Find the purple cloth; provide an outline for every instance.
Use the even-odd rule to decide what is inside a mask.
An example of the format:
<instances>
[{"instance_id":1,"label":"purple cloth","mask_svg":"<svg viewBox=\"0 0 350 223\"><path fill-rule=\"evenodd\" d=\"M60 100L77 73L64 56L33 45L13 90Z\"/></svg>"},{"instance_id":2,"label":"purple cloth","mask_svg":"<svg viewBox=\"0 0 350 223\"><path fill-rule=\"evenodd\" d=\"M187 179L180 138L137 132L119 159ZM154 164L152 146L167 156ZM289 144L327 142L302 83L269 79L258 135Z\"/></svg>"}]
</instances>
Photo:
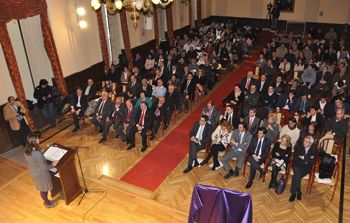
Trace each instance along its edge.
<instances>
[{"instance_id":1,"label":"purple cloth","mask_svg":"<svg viewBox=\"0 0 350 223\"><path fill-rule=\"evenodd\" d=\"M250 194L229 190L213 187L196 184L193 191L188 223L209 223L233 223L237 222L242 223L252 223L252 200Z\"/></svg>"}]
</instances>

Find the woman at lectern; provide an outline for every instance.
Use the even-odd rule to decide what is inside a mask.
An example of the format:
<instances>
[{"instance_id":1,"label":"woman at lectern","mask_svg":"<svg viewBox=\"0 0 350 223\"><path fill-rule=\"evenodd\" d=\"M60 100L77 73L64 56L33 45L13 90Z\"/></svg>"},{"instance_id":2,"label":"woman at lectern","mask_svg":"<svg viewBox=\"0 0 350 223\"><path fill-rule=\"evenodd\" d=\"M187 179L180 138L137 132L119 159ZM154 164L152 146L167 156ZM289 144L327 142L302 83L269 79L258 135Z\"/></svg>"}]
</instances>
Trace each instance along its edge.
<instances>
[{"instance_id":1,"label":"woman at lectern","mask_svg":"<svg viewBox=\"0 0 350 223\"><path fill-rule=\"evenodd\" d=\"M51 178L49 173L49 169L50 169L57 165L58 161L52 162L52 165L47 165L46 159L43 154L43 150L39 148L39 139L37 134L31 134L27 136L27 140L25 150L25 156L29 166L30 174L36 188L40 193L41 197L44 201L43 205L47 208L52 208L58 205L53 200L48 200L48 191L53 189Z\"/></svg>"}]
</instances>

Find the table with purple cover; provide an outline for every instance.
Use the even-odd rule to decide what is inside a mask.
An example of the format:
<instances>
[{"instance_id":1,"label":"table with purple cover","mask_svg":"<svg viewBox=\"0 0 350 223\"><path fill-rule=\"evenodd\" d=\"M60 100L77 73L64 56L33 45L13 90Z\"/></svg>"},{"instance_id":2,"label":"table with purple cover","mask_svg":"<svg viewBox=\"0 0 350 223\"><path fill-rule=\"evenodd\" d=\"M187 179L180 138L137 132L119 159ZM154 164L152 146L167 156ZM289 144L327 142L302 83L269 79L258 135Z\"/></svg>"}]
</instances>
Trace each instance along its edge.
<instances>
[{"instance_id":1,"label":"table with purple cover","mask_svg":"<svg viewBox=\"0 0 350 223\"><path fill-rule=\"evenodd\" d=\"M225 223L223 222L232 223L238 222L247 223L252 223L252 199L250 194L214 187L196 184L193 191L188 223Z\"/></svg>"}]
</instances>

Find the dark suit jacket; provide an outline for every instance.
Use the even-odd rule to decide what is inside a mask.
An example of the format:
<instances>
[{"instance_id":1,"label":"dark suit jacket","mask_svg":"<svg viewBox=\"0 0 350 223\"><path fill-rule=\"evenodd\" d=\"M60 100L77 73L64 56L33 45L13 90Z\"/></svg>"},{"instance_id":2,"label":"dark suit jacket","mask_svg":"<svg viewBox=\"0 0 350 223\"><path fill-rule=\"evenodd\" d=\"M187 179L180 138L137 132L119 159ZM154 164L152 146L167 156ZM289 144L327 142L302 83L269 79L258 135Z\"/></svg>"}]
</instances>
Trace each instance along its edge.
<instances>
[{"instance_id":1,"label":"dark suit jacket","mask_svg":"<svg viewBox=\"0 0 350 223\"><path fill-rule=\"evenodd\" d=\"M163 103L161 107L159 109L160 113L158 117L156 117L156 114L155 113L158 107L158 99L156 102L152 104L152 108L151 109L153 113L155 118L157 118L159 117L160 118L164 115L165 115L167 111L167 107L166 103Z\"/></svg>"},{"instance_id":2,"label":"dark suit jacket","mask_svg":"<svg viewBox=\"0 0 350 223\"><path fill-rule=\"evenodd\" d=\"M249 91L248 90L244 97L244 100L246 104L252 107L256 107L257 106L260 99L260 93L257 91L256 90L253 94ZM245 97L248 96L248 98Z\"/></svg>"},{"instance_id":3,"label":"dark suit jacket","mask_svg":"<svg viewBox=\"0 0 350 223\"><path fill-rule=\"evenodd\" d=\"M269 155L271 148L271 141L267 138L265 137L262 144L261 149L261 151L260 160L265 161L266 157ZM249 151L249 155L251 156L260 154L259 153L259 147L257 150L258 142L259 138L257 136L253 136L253 137L250 144ZM255 152L256 150L256 154Z\"/></svg>"},{"instance_id":4,"label":"dark suit jacket","mask_svg":"<svg viewBox=\"0 0 350 223\"><path fill-rule=\"evenodd\" d=\"M325 121L324 117L321 113L317 113L316 116L316 120L319 131L322 131L324 129L325 125ZM312 116L308 117L310 118L305 117L303 123L303 125L308 126L306 125L310 124Z\"/></svg>"},{"instance_id":5,"label":"dark suit jacket","mask_svg":"<svg viewBox=\"0 0 350 223\"><path fill-rule=\"evenodd\" d=\"M331 73L327 71L325 74L324 79L327 83L328 86L330 86L332 81L332 75ZM320 79L321 80L323 72L321 71L322 72L318 72L316 76L316 83L319 83Z\"/></svg>"},{"instance_id":6,"label":"dark suit jacket","mask_svg":"<svg viewBox=\"0 0 350 223\"><path fill-rule=\"evenodd\" d=\"M233 112L232 117L232 118L231 122L233 129L238 129L238 125L240 121L240 118L238 113ZM223 116L220 123L221 125L221 122L226 121L228 121L228 115L225 116L224 114Z\"/></svg>"},{"instance_id":7,"label":"dark suit jacket","mask_svg":"<svg viewBox=\"0 0 350 223\"><path fill-rule=\"evenodd\" d=\"M280 91L276 91L275 87L276 89L276 81L272 83L272 85L274 88L276 93L278 93L283 94L284 92L285 87L285 83L282 81L279 86L279 88L283 89Z\"/></svg>"},{"instance_id":8,"label":"dark suit jacket","mask_svg":"<svg viewBox=\"0 0 350 223\"><path fill-rule=\"evenodd\" d=\"M137 82L141 82L141 81L143 78L141 72L138 72L137 77L136 75L136 80ZM130 82L131 78L131 76L135 76L135 74L133 71L129 77L128 81Z\"/></svg>"},{"instance_id":9,"label":"dark suit jacket","mask_svg":"<svg viewBox=\"0 0 350 223\"><path fill-rule=\"evenodd\" d=\"M265 93L261 94L260 100L261 102L261 106L267 106L272 108L276 108L277 100L278 102L278 97L277 93L274 92L271 96L267 93Z\"/></svg>"},{"instance_id":10,"label":"dark suit jacket","mask_svg":"<svg viewBox=\"0 0 350 223\"><path fill-rule=\"evenodd\" d=\"M276 109L277 107L281 110L286 106L287 102L287 100L289 100L289 94L283 94L283 95L279 97L276 105ZM291 101L288 101L289 111L288 109L289 113L290 111L291 113L294 108L296 103L297 98L294 96Z\"/></svg>"},{"instance_id":11,"label":"dark suit jacket","mask_svg":"<svg viewBox=\"0 0 350 223\"><path fill-rule=\"evenodd\" d=\"M260 119L255 116L255 117L251 126L251 128L249 132L254 136L257 132L260 125ZM249 128L250 117L248 116L247 115L244 119L245 123L246 121L247 127L247 132Z\"/></svg>"},{"instance_id":12,"label":"dark suit jacket","mask_svg":"<svg viewBox=\"0 0 350 223\"><path fill-rule=\"evenodd\" d=\"M166 82L162 83L164 84L162 85L167 84L167 82L171 77L171 73L167 68L166 66L163 67L163 71L162 78L164 76L163 82L164 81ZM160 66L159 68L161 69Z\"/></svg>"},{"instance_id":13,"label":"dark suit jacket","mask_svg":"<svg viewBox=\"0 0 350 223\"><path fill-rule=\"evenodd\" d=\"M116 82L120 80L121 75L118 69L115 69L113 73L112 72L111 68L110 70L109 68L106 78L106 80L111 80L112 82Z\"/></svg>"},{"instance_id":14,"label":"dark suit jacket","mask_svg":"<svg viewBox=\"0 0 350 223\"><path fill-rule=\"evenodd\" d=\"M96 86L94 85L92 85L89 91L89 94L86 96L90 96L95 95L97 90L96 91ZM85 94L85 92L88 86L88 85L89 84L85 83L82 94L86 95Z\"/></svg>"},{"instance_id":15,"label":"dark suit jacket","mask_svg":"<svg viewBox=\"0 0 350 223\"><path fill-rule=\"evenodd\" d=\"M176 75L177 79L179 79L181 81L183 77L184 74L182 70L181 72L181 70L177 68L178 69L176 69L174 74ZM173 70L171 70L170 73L170 78L173 74Z\"/></svg>"},{"instance_id":16,"label":"dark suit jacket","mask_svg":"<svg viewBox=\"0 0 350 223\"><path fill-rule=\"evenodd\" d=\"M154 115L151 109L147 109L145 114L144 117L144 125L142 127L145 129L151 128L154 120ZM138 109L136 113L135 121L135 125L137 125L140 123L141 113L142 115L142 110L140 109Z\"/></svg>"},{"instance_id":17,"label":"dark suit jacket","mask_svg":"<svg viewBox=\"0 0 350 223\"><path fill-rule=\"evenodd\" d=\"M139 98L140 96L140 92L142 88L142 84L139 82L137 80L133 88L131 90L132 82L129 82L127 87L126 90L127 93L131 93L133 96L134 97Z\"/></svg>"},{"instance_id":18,"label":"dark suit jacket","mask_svg":"<svg viewBox=\"0 0 350 223\"><path fill-rule=\"evenodd\" d=\"M259 80L255 83L257 84L257 89L260 93L260 94L268 92L268 87L270 83L266 80L264 83L261 92L260 89L262 84L261 80Z\"/></svg>"},{"instance_id":19,"label":"dark suit jacket","mask_svg":"<svg viewBox=\"0 0 350 223\"><path fill-rule=\"evenodd\" d=\"M252 77L249 83L249 89L247 89L245 88L247 83L247 77L243 77L245 78L242 78L242 80L240 84L240 87L242 92L247 90L250 91L250 88L252 84L256 84L257 80L253 78Z\"/></svg>"},{"instance_id":20,"label":"dark suit jacket","mask_svg":"<svg viewBox=\"0 0 350 223\"><path fill-rule=\"evenodd\" d=\"M336 122L336 117L333 117L328 123L325 128L325 132L332 131L332 133L335 133L334 138L335 139L339 141L341 144L343 138L347 133L349 128L348 125L347 120L343 119L339 120L341 121Z\"/></svg>"},{"instance_id":21,"label":"dark suit jacket","mask_svg":"<svg viewBox=\"0 0 350 223\"><path fill-rule=\"evenodd\" d=\"M117 120L119 120L119 118L128 114L128 110L125 104L121 103L117 112ZM115 104L117 103L113 102L112 104L113 104L112 108L111 108L109 113L108 116L111 121L113 118L114 113L116 109L115 108Z\"/></svg>"},{"instance_id":22,"label":"dark suit jacket","mask_svg":"<svg viewBox=\"0 0 350 223\"><path fill-rule=\"evenodd\" d=\"M169 97L170 95L168 91L167 91L165 95L165 99L167 106L169 110L174 110L175 104L178 108L180 97L178 93L179 92L174 91L171 96L172 97Z\"/></svg>"},{"instance_id":23,"label":"dark suit jacket","mask_svg":"<svg viewBox=\"0 0 350 223\"><path fill-rule=\"evenodd\" d=\"M102 114L98 114L104 118L107 114L108 115L110 111L113 107L113 105L112 101L108 98L107 99L105 102L104 106L102 110ZM99 99L97 104L95 108L95 112L97 115L100 107L100 106L102 102L102 99Z\"/></svg>"},{"instance_id":24,"label":"dark suit jacket","mask_svg":"<svg viewBox=\"0 0 350 223\"><path fill-rule=\"evenodd\" d=\"M214 128L216 124L218 124L220 117L220 111L214 106L213 110L210 117L208 121L210 121L211 124ZM204 112L209 112L209 110L207 106L206 105L203 109Z\"/></svg>"},{"instance_id":25,"label":"dark suit jacket","mask_svg":"<svg viewBox=\"0 0 350 223\"><path fill-rule=\"evenodd\" d=\"M295 108L294 106L294 111L295 113L300 111L302 103L302 99L300 98L299 97L296 101ZM307 98L306 102L305 103L305 111L306 113L310 111L310 106L311 108L313 101L312 103L312 99Z\"/></svg>"},{"instance_id":26,"label":"dark suit jacket","mask_svg":"<svg viewBox=\"0 0 350 223\"><path fill-rule=\"evenodd\" d=\"M192 95L192 100L194 100L195 92L196 88L196 84L194 80L192 79L188 87L188 93L186 94L185 92L187 84L187 80L183 81L181 86L180 93L182 95Z\"/></svg>"},{"instance_id":27,"label":"dark suit jacket","mask_svg":"<svg viewBox=\"0 0 350 223\"><path fill-rule=\"evenodd\" d=\"M336 116L336 111L337 109L335 104L333 103L329 103L328 107L327 104L326 104L324 113L327 120L328 120L328 116L332 118ZM350 105L346 103L343 102L342 104L343 104L342 108L344 109L344 114L348 114L350 111Z\"/></svg>"},{"instance_id":28,"label":"dark suit jacket","mask_svg":"<svg viewBox=\"0 0 350 223\"><path fill-rule=\"evenodd\" d=\"M147 84L146 89L146 94L145 92L146 96L146 97L151 98L152 96L152 92L153 90L151 85ZM141 84L141 89L142 87L141 91L143 91L143 87Z\"/></svg>"},{"instance_id":29,"label":"dark suit jacket","mask_svg":"<svg viewBox=\"0 0 350 223\"><path fill-rule=\"evenodd\" d=\"M86 108L88 103L87 102L87 98L82 92L80 100L81 110L82 111ZM71 105L75 107L76 107L76 106L78 102L78 98L77 93L74 93L71 98L72 99L71 101Z\"/></svg>"},{"instance_id":30,"label":"dark suit jacket","mask_svg":"<svg viewBox=\"0 0 350 223\"><path fill-rule=\"evenodd\" d=\"M296 92L295 96L298 98L300 98L301 92L301 88L299 87L295 88L297 89L293 89L297 91ZM288 86L284 93L289 94L289 93L291 90L292 86Z\"/></svg>"},{"instance_id":31,"label":"dark suit jacket","mask_svg":"<svg viewBox=\"0 0 350 223\"><path fill-rule=\"evenodd\" d=\"M291 167L298 166L300 167L307 172L311 172L312 167L317 158L318 151L316 145L311 145L311 146L307 154L305 156L305 147L301 144L300 144L295 148L294 159L294 160ZM304 159L302 159L298 156L301 156L299 155L304 156Z\"/></svg>"},{"instance_id":32,"label":"dark suit jacket","mask_svg":"<svg viewBox=\"0 0 350 223\"><path fill-rule=\"evenodd\" d=\"M127 119L126 121L128 114L129 110L125 105L125 114L124 114L122 119L121 122L121 123L126 124L132 125L135 120L136 114L138 109L136 107L132 107L129 118L128 122Z\"/></svg>"},{"instance_id":33,"label":"dark suit jacket","mask_svg":"<svg viewBox=\"0 0 350 223\"><path fill-rule=\"evenodd\" d=\"M235 91L233 90L222 102L222 103L226 103L226 102L230 103L232 99L233 100L237 103L235 106L236 107L237 107L244 101L244 97L243 90L240 96L239 95L238 100L235 100Z\"/></svg>"},{"instance_id":34,"label":"dark suit jacket","mask_svg":"<svg viewBox=\"0 0 350 223\"><path fill-rule=\"evenodd\" d=\"M202 140L200 141L201 145L205 145L208 141L210 141L213 130L213 127L209 124L205 124L204 130L203 131ZM199 129L199 122L195 122L195 123L191 131L190 132L190 137L196 137L197 133Z\"/></svg>"}]
</instances>

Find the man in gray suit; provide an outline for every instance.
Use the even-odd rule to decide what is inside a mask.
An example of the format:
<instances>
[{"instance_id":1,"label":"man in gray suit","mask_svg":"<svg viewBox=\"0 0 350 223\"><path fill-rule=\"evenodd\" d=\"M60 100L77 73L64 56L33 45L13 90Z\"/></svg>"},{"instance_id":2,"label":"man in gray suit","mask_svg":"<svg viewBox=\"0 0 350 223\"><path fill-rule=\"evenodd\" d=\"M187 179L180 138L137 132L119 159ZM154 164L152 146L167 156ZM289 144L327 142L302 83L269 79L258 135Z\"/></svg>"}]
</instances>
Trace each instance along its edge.
<instances>
[{"instance_id":1,"label":"man in gray suit","mask_svg":"<svg viewBox=\"0 0 350 223\"><path fill-rule=\"evenodd\" d=\"M255 108L250 108L249 113L249 115L244 118L244 122L247 123L248 132L249 132L254 136L257 132L260 125L260 120L257 116L256 118L257 109Z\"/></svg>"},{"instance_id":2,"label":"man in gray suit","mask_svg":"<svg viewBox=\"0 0 350 223\"><path fill-rule=\"evenodd\" d=\"M116 131L116 135L119 135L122 139L123 142L127 141L128 137L129 139L130 130L133 126L133 122L134 122L136 116L137 108L133 107L132 101L131 100L127 100L126 103L126 109L125 114L124 114L119 126ZM122 131L125 129L126 130L126 134ZM128 141L127 144L129 143Z\"/></svg>"},{"instance_id":3,"label":"man in gray suit","mask_svg":"<svg viewBox=\"0 0 350 223\"><path fill-rule=\"evenodd\" d=\"M236 178L239 174L239 170L243 168L245 157L246 152L249 147L252 137L252 136L247 130L247 124L244 122L240 122L238 126L238 129L233 130L232 137L230 143L230 150L221 158L221 162L222 162L226 171L229 171L229 173L225 175L224 179L228 179L235 174ZM235 173L232 169L228 161L236 156L237 160L236 159L237 164L235 169Z\"/></svg>"},{"instance_id":4,"label":"man in gray suit","mask_svg":"<svg viewBox=\"0 0 350 223\"><path fill-rule=\"evenodd\" d=\"M113 105L114 109L112 108L109 113L106 120L106 124L103 130L102 136L103 138L98 142L101 143L102 143L107 140L106 137L109 130L112 125L114 130L117 131L119 124L119 120L121 117L126 115L128 110L127 110L126 106L122 103L121 98L117 98L115 102L113 102ZM120 136L116 135L116 139L117 138Z\"/></svg>"},{"instance_id":5,"label":"man in gray suit","mask_svg":"<svg viewBox=\"0 0 350 223\"><path fill-rule=\"evenodd\" d=\"M203 114L200 118L199 122L196 122L190 132L191 141L190 142L190 146L189 157L188 166L183 172L183 173L187 173L191 171L193 168L192 169L193 162L194 160L194 167L200 166L197 160L197 152L203 149L205 149L206 145L206 143L210 141L212 133L213 133L213 128L210 124L206 123L208 122L208 116L204 115Z\"/></svg>"},{"instance_id":6,"label":"man in gray suit","mask_svg":"<svg viewBox=\"0 0 350 223\"><path fill-rule=\"evenodd\" d=\"M96 115L92 118L91 122L96 128L100 127L100 129L99 133L102 133L105 126L106 120L106 115L108 115L110 111L113 107L113 103L112 102L108 97L108 93L104 91L103 93L102 91L101 97L98 101L95 111Z\"/></svg>"},{"instance_id":7,"label":"man in gray suit","mask_svg":"<svg viewBox=\"0 0 350 223\"><path fill-rule=\"evenodd\" d=\"M203 109L202 114L203 115L205 115L209 117L208 124L212 125L214 128L216 124L218 124L220 117L220 112L214 105L214 103L211 99Z\"/></svg>"}]
</instances>

